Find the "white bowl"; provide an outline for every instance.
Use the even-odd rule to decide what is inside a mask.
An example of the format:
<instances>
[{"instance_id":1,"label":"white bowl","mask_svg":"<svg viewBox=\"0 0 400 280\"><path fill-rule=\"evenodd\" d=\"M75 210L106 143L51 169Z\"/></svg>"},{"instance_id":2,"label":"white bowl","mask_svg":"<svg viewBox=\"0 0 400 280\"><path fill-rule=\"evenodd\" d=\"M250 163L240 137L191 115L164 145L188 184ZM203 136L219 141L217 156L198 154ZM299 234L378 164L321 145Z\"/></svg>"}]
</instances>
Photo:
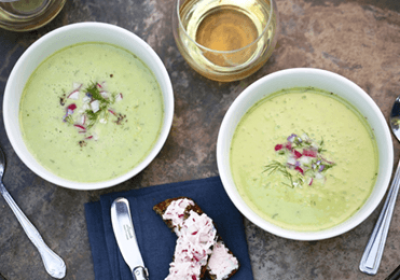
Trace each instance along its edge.
<instances>
[{"instance_id":1,"label":"white bowl","mask_svg":"<svg viewBox=\"0 0 400 280\"><path fill-rule=\"evenodd\" d=\"M13 147L16 153L25 164L34 172L41 177L54 184L72 189L85 190L101 189L115 185L125 181L136 175L146 167L154 159L161 149L165 142L169 133L173 121L174 105L174 100L173 91L170 79L163 63L154 51L147 43L131 32L122 28L109 24L90 22L69 25L55 30L42 37L30 46L24 53L17 62L12 71L7 82L4 95L3 108L4 121L6 132ZM31 74L39 65L42 61L55 52L61 49L82 42L101 42L113 44L121 47L133 53L146 64L156 77L162 91L164 106L164 118L161 131L157 141L151 151L144 160L134 168L125 174L113 179L105 181L93 183L81 183L68 180L58 177L40 165L28 150L22 137L19 120L19 113L20 99L25 85Z\"/></svg>"},{"instance_id":2,"label":"white bowl","mask_svg":"<svg viewBox=\"0 0 400 280\"><path fill-rule=\"evenodd\" d=\"M393 147L390 132L384 117L380 110L368 94L353 82L337 74L328 71L315 69L298 68L280 71L266 76L246 88L233 103L225 115L220 129L217 146L217 163L223 185L230 198L243 215L262 229L281 237L297 240L319 240L334 237L351 230L365 220L376 208L384 196L391 178L393 163ZM302 232L285 229L266 221L258 215L247 205L238 192L231 173L230 162L230 153L231 141L236 128L243 115L258 101L266 96L285 88L302 87L310 86L332 92L346 100L356 108L360 113L366 117L375 134L379 157L379 168L376 183L370 196L360 210L347 220L338 225L328 229L312 232Z\"/></svg>"}]
</instances>

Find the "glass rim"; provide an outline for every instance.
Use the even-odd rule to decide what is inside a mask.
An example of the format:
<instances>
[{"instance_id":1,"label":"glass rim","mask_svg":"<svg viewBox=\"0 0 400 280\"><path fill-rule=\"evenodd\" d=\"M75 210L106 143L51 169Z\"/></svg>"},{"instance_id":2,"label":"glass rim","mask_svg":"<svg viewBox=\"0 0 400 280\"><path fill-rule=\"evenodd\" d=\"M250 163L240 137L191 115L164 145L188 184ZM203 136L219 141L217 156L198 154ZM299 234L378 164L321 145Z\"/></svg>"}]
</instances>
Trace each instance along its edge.
<instances>
[{"instance_id":1,"label":"glass rim","mask_svg":"<svg viewBox=\"0 0 400 280\"><path fill-rule=\"evenodd\" d=\"M40 16L45 13L45 11L55 2L49 1L47 2L46 2L42 9L40 9L37 13L27 14L15 14L7 10L0 7L1 12L5 13L6 14L11 18L21 20L26 20L35 19L35 18Z\"/></svg>"},{"instance_id":2,"label":"glass rim","mask_svg":"<svg viewBox=\"0 0 400 280\"><path fill-rule=\"evenodd\" d=\"M244 50L252 46L257 43L266 32L271 23L272 16L271 16L274 11L273 4L274 6L274 0L266 0L270 2L270 11L269 9L270 14L269 18L266 24L266 25L261 33L254 41L247 45L241 48L235 50L227 51L222 51L211 49L200 44L193 39L187 32L182 23L179 11L180 2L185 0L181 0L177 0L176 10L177 16L179 23L180 28L182 29L184 33L187 38L198 47L207 51L219 54L233 54ZM193 1L191 0L186 0L187 1ZM260 0L263 1L265 0Z\"/></svg>"},{"instance_id":3,"label":"glass rim","mask_svg":"<svg viewBox=\"0 0 400 280\"><path fill-rule=\"evenodd\" d=\"M62 10L67 0L49 0L43 7L43 8L36 13L32 14L22 15L15 14L7 10L0 7L0 28L3 29L16 32L25 32L35 30L42 27L47 24L55 18Z\"/></svg>"}]
</instances>

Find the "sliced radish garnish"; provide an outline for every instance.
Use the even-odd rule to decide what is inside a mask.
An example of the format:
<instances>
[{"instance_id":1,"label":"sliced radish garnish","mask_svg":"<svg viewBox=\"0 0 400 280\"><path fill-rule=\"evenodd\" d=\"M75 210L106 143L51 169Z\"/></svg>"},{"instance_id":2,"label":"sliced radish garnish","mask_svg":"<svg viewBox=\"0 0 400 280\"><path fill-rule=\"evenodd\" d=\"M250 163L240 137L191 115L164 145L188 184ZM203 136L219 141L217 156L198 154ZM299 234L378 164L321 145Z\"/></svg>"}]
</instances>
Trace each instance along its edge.
<instances>
[{"instance_id":1,"label":"sliced radish garnish","mask_svg":"<svg viewBox=\"0 0 400 280\"><path fill-rule=\"evenodd\" d=\"M100 109L100 104L98 100L95 100L90 103L91 108L94 113L98 112Z\"/></svg>"},{"instance_id":2,"label":"sliced radish garnish","mask_svg":"<svg viewBox=\"0 0 400 280\"><path fill-rule=\"evenodd\" d=\"M78 100L79 98L79 90L75 90L73 91L69 94L67 98L70 99Z\"/></svg>"},{"instance_id":3,"label":"sliced radish garnish","mask_svg":"<svg viewBox=\"0 0 400 280\"><path fill-rule=\"evenodd\" d=\"M335 164L334 163L333 161L330 161L325 158L321 156L321 159L327 163L331 165Z\"/></svg>"},{"instance_id":4,"label":"sliced radish garnish","mask_svg":"<svg viewBox=\"0 0 400 280\"><path fill-rule=\"evenodd\" d=\"M304 165L309 165L311 163L312 159L312 158L307 156L303 156L298 160Z\"/></svg>"},{"instance_id":5,"label":"sliced radish garnish","mask_svg":"<svg viewBox=\"0 0 400 280\"><path fill-rule=\"evenodd\" d=\"M285 156L286 160L284 163L277 162L274 164L266 166L267 170L276 170L276 168L284 168L297 171L305 177L296 176L295 180L291 180L292 187L295 187L307 184L311 186L316 178L318 180L322 179L326 181L326 178L323 173L328 169L335 165L334 163L325 159L322 154L324 150L322 148L323 144L323 140L318 143L304 134L300 137L295 134L291 134L287 139L286 143L279 144L275 145L274 149L279 154ZM302 148L302 152L298 151ZM318 144L322 147L320 149ZM283 149L283 152L279 152ZM284 172L282 169L278 169Z\"/></svg>"},{"instance_id":6,"label":"sliced radish garnish","mask_svg":"<svg viewBox=\"0 0 400 280\"><path fill-rule=\"evenodd\" d=\"M290 156L287 161L287 165L288 164L292 166L295 166L296 164L296 159L294 157Z\"/></svg>"},{"instance_id":7,"label":"sliced radish garnish","mask_svg":"<svg viewBox=\"0 0 400 280\"><path fill-rule=\"evenodd\" d=\"M66 113L63 118L63 121L66 122L67 117L73 114L75 109L77 108L76 104L72 103L74 104L70 104L67 108Z\"/></svg>"},{"instance_id":8,"label":"sliced radish garnish","mask_svg":"<svg viewBox=\"0 0 400 280\"><path fill-rule=\"evenodd\" d=\"M76 100L79 99L79 92L82 86L82 84L77 83L73 83L73 89L67 97L68 99L72 99Z\"/></svg>"},{"instance_id":9,"label":"sliced radish garnish","mask_svg":"<svg viewBox=\"0 0 400 280\"><path fill-rule=\"evenodd\" d=\"M123 95L124 94L120 93L116 96L115 100L117 101L121 101L123 99Z\"/></svg>"},{"instance_id":10,"label":"sliced radish garnish","mask_svg":"<svg viewBox=\"0 0 400 280\"><path fill-rule=\"evenodd\" d=\"M77 107L76 104L73 103L71 104L67 107L67 110L69 110L73 112Z\"/></svg>"},{"instance_id":11,"label":"sliced radish garnish","mask_svg":"<svg viewBox=\"0 0 400 280\"><path fill-rule=\"evenodd\" d=\"M308 150L304 149L303 151L303 155L306 156L315 158L316 156L317 158L317 151L312 150Z\"/></svg>"},{"instance_id":12,"label":"sliced radish garnish","mask_svg":"<svg viewBox=\"0 0 400 280\"><path fill-rule=\"evenodd\" d=\"M79 133L85 133L86 132L86 128L83 126L78 124L74 124L74 125L77 129L78 127Z\"/></svg>"},{"instance_id":13,"label":"sliced radish garnish","mask_svg":"<svg viewBox=\"0 0 400 280\"><path fill-rule=\"evenodd\" d=\"M100 83L95 84L97 85L95 86L99 89L104 89L106 86L106 82L104 81Z\"/></svg>"},{"instance_id":14,"label":"sliced radish garnish","mask_svg":"<svg viewBox=\"0 0 400 280\"><path fill-rule=\"evenodd\" d=\"M275 151L278 151L282 149L283 147L283 145L281 144L277 144L275 147Z\"/></svg>"},{"instance_id":15,"label":"sliced radish garnish","mask_svg":"<svg viewBox=\"0 0 400 280\"><path fill-rule=\"evenodd\" d=\"M83 84L79 83L73 83L73 90L80 90Z\"/></svg>"},{"instance_id":16,"label":"sliced radish garnish","mask_svg":"<svg viewBox=\"0 0 400 280\"><path fill-rule=\"evenodd\" d=\"M107 91L106 81L102 82L92 84L85 92L82 88L84 84L74 83L73 86L73 90L68 95L64 94L61 98L78 100L82 100L78 109L76 104L71 104L66 107L66 113L64 117L64 122L67 122L75 127L79 133L85 133L85 138L80 142L85 143L84 139L88 140L90 139L97 140L98 136L94 133L92 127L96 125L96 123L107 123L109 117L107 111L118 118L114 123L119 124L123 121L126 115L119 114L111 108L110 108L114 102L124 99L122 93L115 95ZM78 116L73 118L70 116L74 113ZM96 113L94 116L91 112ZM91 90L97 91L95 93ZM65 106L65 103L61 105ZM73 111L77 110L77 112Z\"/></svg>"},{"instance_id":17,"label":"sliced radish garnish","mask_svg":"<svg viewBox=\"0 0 400 280\"><path fill-rule=\"evenodd\" d=\"M295 170L298 171L303 175L304 175L304 172L302 168L298 166L297 167L296 165Z\"/></svg>"},{"instance_id":18,"label":"sliced radish garnish","mask_svg":"<svg viewBox=\"0 0 400 280\"><path fill-rule=\"evenodd\" d=\"M109 98L109 93L106 91L100 91L100 95L104 98L106 99Z\"/></svg>"},{"instance_id":19,"label":"sliced radish garnish","mask_svg":"<svg viewBox=\"0 0 400 280\"><path fill-rule=\"evenodd\" d=\"M296 159L300 158L301 156L302 158L302 153L298 152L297 150L293 150L293 153Z\"/></svg>"},{"instance_id":20,"label":"sliced radish garnish","mask_svg":"<svg viewBox=\"0 0 400 280\"><path fill-rule=\"evenodd\" d=\"M84 113L81 117L81 124L84 125L85 125L86 121L86 116Z\"/></svg>"}]
</instances>

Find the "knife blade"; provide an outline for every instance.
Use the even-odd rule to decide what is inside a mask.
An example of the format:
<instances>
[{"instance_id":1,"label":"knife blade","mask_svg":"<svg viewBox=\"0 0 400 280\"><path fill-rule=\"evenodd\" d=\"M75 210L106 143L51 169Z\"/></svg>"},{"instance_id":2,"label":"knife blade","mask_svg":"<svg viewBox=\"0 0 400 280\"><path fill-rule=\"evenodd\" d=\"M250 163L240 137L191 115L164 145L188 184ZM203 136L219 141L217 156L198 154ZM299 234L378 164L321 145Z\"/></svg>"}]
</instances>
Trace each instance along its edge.
<instances>
[{"instance_id":1,"label":"knife blade","mask_svg":"<svg viewBox=\"0 0 400 280\"><path fill-rule=\"evenodd\" d=\"M147 269L144 264L143 260L141 256L136 237L132 220L129 203L126 198L116 198L112 204L111 209L111 217L112 225L115 237L120 250L123 257L125 261L129 267L135 280L149 280L149 274Z\"/></svg>"}]
</instances>

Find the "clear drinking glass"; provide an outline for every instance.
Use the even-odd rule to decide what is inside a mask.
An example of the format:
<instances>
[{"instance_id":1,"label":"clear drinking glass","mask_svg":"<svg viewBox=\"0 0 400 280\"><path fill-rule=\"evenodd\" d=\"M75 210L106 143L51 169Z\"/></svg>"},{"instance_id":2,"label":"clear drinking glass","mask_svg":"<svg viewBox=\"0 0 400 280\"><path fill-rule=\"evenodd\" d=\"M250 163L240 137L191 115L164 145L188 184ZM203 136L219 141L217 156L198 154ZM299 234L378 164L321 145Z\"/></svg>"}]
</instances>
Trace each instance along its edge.
<instances>
[{"instance_id":1,"label":"clear drinking glass","mask_svg":"<svg viewBox=\"0 0 400 280\"><path fill-rule=\"evenodd\" d=\"M266 62L271 55L276 45L278 26L278 17L275 0L176 0L173 13L173 31L176 43L182 55L190 66L200 74L210 79L223 82L233 81L242 79L254 73Z\"/></svg>"},{"instance_id":2,"label":"clear drinking glass","mask_svg":"<svg viewBox=\"0 0 400 280\"><path fill-rule=\"evenodd\" d=\"M67 0L19 0L14 2L0 2L0 28L15 31L28 31L36 29L43 26L52 20L62 9L66 1Z\"/></svg>"}]
</instances>

